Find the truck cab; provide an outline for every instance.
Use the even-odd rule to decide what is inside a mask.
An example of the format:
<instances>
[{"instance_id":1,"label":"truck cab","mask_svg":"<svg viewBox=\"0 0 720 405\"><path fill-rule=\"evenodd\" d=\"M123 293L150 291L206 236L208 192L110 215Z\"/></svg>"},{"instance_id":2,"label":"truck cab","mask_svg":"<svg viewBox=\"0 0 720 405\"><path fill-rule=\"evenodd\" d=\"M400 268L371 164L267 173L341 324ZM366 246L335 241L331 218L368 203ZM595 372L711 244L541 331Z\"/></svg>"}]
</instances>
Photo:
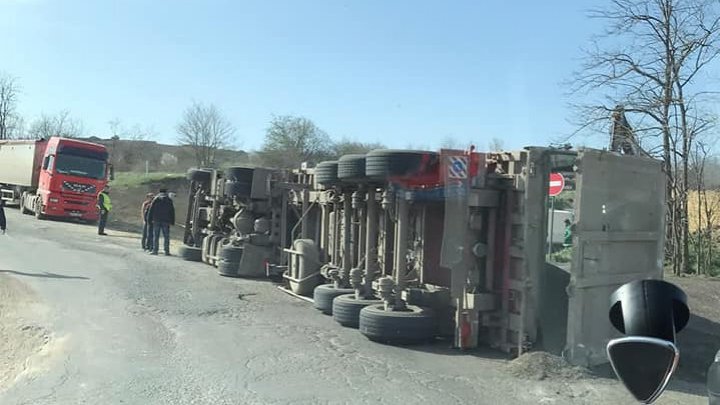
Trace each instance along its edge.
<instances>
[{"instance_id":1,"label":"truck cab","mask_svg":"<svg viewBox=\"0 0 720 405\"><path fill-rule=\"evenodd\" d=\"M52 137L48 139L7 141L0 142L0 195L3 200L20 205L22 212L27 214L34 213L39 219L47 216L61 218L74 218L90 221L99 219L95 204L98 193L105 187L111 174L111 167L108 163L108 151L103 145L72 139L57 137Z\"/></svg>"},{"instance_id":2,"label":"truck cab","mask_svg":"<svg viewBox=\"0 0 720 405\"><path fill-rule=\"evenodd\" d=\"M38 186L34 205L31 209L38 215L42 215L77 218L92 221L97 220L98 213L95 207L95 202L98 194L106 185L109 177L108 152L104 146L87 142L63 138L51 137L43 154L42 163L38 175Z\"/></svg>"}]
</instances>

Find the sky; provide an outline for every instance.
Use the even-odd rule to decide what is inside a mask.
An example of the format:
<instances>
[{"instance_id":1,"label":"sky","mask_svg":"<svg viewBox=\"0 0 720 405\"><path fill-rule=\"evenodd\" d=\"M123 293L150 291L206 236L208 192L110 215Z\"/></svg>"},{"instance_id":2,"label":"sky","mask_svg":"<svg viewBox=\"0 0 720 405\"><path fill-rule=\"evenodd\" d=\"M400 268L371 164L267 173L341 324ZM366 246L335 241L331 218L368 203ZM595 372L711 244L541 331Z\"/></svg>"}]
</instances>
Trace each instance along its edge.
<instances>
[{"instance_id":1,"label":"sky","mask_svg":"<svg viewBox=\"0 0 720 405\"><path fill-rule=\"evenodd\" d=\"M175 129L184 109L194 101L216 104L238 130L235 146L247 150L259 149L272 115L294 115L308 117L333 138L382 143L391 148L421 147L434 149L450 139L462 146L473 144L482 150L496 137L506 149L545 144L571 133L568 88L563 84L580 65L581 49L601 27L585 16L588 9L602 4L602 0L489 2L485 1L358 0L354 1L313 0L299 1L140 0L106 1L0 0L0 70L18 78L22 88L19 110L28 122L42 113L52 114L65 109L84 122L87 135L109 137L109 120L120 119L127 127L137 124L155 129L157 142L174 143L177 137Z\"/></svg>"}]
</instances>

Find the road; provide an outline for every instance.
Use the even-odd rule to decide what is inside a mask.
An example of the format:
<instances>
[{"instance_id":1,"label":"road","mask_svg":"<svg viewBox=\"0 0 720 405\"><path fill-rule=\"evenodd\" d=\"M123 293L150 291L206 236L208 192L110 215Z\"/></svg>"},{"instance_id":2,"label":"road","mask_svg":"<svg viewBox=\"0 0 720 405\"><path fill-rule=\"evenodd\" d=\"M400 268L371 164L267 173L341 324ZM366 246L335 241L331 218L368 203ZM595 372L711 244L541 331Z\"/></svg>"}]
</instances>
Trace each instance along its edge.
<instances>
[{"instance_id":1,"label":"road","mask_svg":"<svg viewBox=\"0 0 720 405\"><path fill-rule=\"evenodd\" d=\"M355 330L341 328L329 317L321 315L306 302L282 293L271 282L222 278L210 266L182 261L176 257L151 256L141 251L136 235L110 231L110 237L98 237L92 227L64 222L40 221L7 208L9 234L0 237L0 367L0 404L400 404L440 403L445 404L634 403L617 382L607 378L588 378L575 381L525 380L512 377L505 371L506 359L497 353L486 351L462 353L448 349L446 343L407 348L387 346L369 342ZM699 394L700 387L677 383L658 403L707 403Z\"/></svg>"}]
</instances>

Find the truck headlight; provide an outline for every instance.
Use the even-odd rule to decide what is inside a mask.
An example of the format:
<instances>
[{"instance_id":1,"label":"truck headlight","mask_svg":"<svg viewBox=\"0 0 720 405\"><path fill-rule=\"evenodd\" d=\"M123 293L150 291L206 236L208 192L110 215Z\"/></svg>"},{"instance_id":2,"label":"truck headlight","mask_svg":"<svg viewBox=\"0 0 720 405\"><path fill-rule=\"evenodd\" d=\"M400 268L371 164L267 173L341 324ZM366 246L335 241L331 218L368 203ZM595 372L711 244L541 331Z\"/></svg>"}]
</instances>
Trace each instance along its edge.
<instances>
[{"instance_id":1,"label":"truck headlight","mask_svg":"<svg viewBox=\"0 0 720 405\"><path fill-rule=\"evenodd\" d=\"M59 199L54 197L50 197L49 200L49 202L54 203L58 203L59 201Z\"/></svg>"}]
</instances>

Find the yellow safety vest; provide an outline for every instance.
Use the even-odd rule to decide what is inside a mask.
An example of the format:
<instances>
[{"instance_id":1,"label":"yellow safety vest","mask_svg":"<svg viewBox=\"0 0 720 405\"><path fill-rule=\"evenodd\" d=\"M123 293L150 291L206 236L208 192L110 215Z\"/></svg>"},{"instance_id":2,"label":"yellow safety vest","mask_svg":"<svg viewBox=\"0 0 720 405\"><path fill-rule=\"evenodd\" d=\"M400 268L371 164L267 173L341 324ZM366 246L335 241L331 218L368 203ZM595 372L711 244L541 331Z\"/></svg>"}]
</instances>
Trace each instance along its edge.
<instances>
[{"instance_id":1,"label":"yellow safety vest","mask_svg":"<svg viewBox=\"0 0 720 405\"><path fill-rule=\"evenodd\" d=\"M112 207L111 199L110 198L108 194L100 191L98 199L102 196L103 206L102 208L106 211L111 211Z\"/></svg>"}]
</instances>

